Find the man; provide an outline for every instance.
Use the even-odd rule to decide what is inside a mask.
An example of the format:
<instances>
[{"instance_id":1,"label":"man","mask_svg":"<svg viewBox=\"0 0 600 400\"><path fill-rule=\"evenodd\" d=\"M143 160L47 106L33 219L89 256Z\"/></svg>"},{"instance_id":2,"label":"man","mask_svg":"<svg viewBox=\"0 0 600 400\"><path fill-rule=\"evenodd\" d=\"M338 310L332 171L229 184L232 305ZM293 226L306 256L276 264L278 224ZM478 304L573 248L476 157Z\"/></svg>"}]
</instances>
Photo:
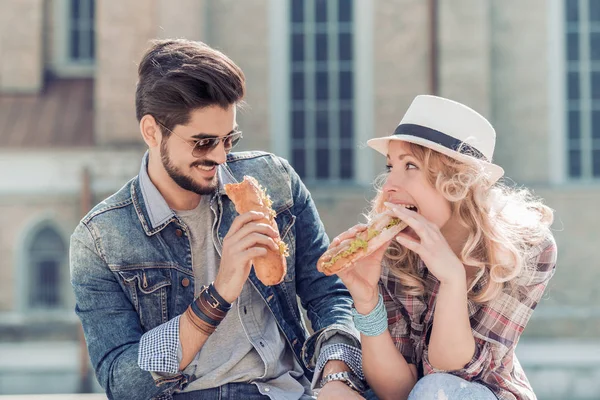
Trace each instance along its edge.
<instances>
[{"instance_id":1,"label":"man","mask_svg":"<svg viewBox=\"0 0 600 400\"><path fill-rule=\"evenodd\" d=\"M242 71L225 55L201 43L182 40L155 41L141 60L136 95L136 112L141 133L149 149L143 159L140 173L112 196L96 206L78 225L71 239L71 277L76 299L76 311L82 322L91 359L97 378L110 399L165 399L246 398L297 399L311 398L312 389L321 387L319 398L358 398L362 378L359 344L350 313L351 297L338 279L318 273L314 264L330 244L309 193L287 161L263 152L229 153L242 136L236 123L236 109L244 97L245 83ZM244 175L253 175L271 196L281 237L288 246L287 273L281 285L265 286L256 278L250 261L275 245L276 231L259 221L265 215L254 212L238 215L223 189L225 184L242 180ZM299 295L316 332L308 338L295 295Z\"/></svg>"}]
</instances>

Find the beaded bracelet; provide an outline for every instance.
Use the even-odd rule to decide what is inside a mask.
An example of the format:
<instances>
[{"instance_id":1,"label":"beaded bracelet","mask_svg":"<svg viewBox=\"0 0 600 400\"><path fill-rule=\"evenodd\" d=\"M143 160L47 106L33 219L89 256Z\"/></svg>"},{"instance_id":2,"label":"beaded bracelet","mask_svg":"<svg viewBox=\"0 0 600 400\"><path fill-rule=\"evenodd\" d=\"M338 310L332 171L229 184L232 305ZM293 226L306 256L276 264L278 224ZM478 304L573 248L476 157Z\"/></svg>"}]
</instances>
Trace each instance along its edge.
<instances>
[{"instance_id":1,"label":"beaded bracelet","mask_svg":"<svg viewBox=\"0 0 600 400\"><path fill-rule=\"evenodd\" d=\"M359 332L367 336L377 336L385 332L388 328L387 313L383 302L383 298L381 294L379 294L379 299L377 305L369 314L365 315L360 314L353 306L352 310L352 314L355 326Z\"/></svg>"}]
</instances>

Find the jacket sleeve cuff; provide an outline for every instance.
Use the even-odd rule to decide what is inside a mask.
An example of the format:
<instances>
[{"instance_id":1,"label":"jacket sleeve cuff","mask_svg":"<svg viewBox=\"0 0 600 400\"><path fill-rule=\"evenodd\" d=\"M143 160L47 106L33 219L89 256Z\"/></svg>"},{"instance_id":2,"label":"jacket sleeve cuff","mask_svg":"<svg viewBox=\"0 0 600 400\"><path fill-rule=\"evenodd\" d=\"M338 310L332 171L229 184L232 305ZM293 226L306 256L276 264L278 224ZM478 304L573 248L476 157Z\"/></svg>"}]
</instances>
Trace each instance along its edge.
<instances>
[{"instance_id":1,"label":"jacket sleeve cuff","mask_svg":"<svg viewBox=\"0 0 600 400\"><path fill-rule=\"evenodd\" d=\"M305 342L302 351L302 361L307 369L314 371L317 362L317 358L324 346L328 344L341 343L345 343L360 349L360 344L358 331L352 331L345 326L340 324L334 324L313 333ZM337 337L330 342L328 341L335 337Z\"/></svg>"},{"instance_id":2,"label":"jacket sleeve cuff","mask_svg":"<svg viewBox=\"0 0 600 400\"><path fill-rule=\"evenodd\" d=\"M152 377L165 376L164 374L179 374L179 366L181 355L179 337L179 315L169 321L143 334L140 340L138 359L138 365L143 370L156 373Z\"/></svg>"},{"instance_id":3,"label":"jacket sleeve cuff","mask_svg":"<svg viewBox=\"0 0 600 400\"><path fill-rule=\"evenodd\" d=\"M362 369L362 353L360 349L351 345L343 343L337 343L333 344L328 344L322 348L316 366L311 385L311 389L319 388L323 369L327 362L331 360L338 360L344 362L354 374L364 381L364 375Z\"/></svg>"}]
</instances>

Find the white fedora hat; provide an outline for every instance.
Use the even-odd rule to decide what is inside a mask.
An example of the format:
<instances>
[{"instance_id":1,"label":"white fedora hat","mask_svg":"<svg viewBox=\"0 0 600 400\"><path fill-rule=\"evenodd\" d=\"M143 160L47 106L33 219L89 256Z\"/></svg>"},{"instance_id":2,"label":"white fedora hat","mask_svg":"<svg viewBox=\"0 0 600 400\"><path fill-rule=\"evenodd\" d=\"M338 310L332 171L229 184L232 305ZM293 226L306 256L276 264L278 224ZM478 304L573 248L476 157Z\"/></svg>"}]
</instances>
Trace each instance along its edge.
<instances>
[{"instance_id":1,"label":"white fedora hat","mask_svg":"<svg viewBox=\"0 0 600 400\"><path fill-rule=\"evenodd\" d=\"M367 143L370 147L387 156L389 141L394 140L404 141L427 147L453 158L468 163L478 163L489 175L490 180L493 184L504 174L504 170L499 166L492 163L492 159L495 145L496 135L494 128L484 117L472 109L460 103L440 97L428 95L419 95L413 101L393 134L385 137L370 139Z\"/></svg>"}]
</instances>

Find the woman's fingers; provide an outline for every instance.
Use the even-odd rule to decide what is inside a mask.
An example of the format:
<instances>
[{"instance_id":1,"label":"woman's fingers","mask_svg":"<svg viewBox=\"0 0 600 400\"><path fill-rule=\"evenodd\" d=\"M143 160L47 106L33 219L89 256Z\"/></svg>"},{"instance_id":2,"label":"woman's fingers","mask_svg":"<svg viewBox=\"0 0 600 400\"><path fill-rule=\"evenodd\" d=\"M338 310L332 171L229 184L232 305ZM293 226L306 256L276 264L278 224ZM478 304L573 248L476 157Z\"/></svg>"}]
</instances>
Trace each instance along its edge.
<instances>
[{"instance_id":1,"label":"woman's fingers","mask_svg":"<svg viewBox=\"0 0 600 400\"><path fill-rule=\"evenodd\" d=\"M367 229L367 225L365 224L358 224L353 227L342 233L336 237L332 240L331 245L334 246L345 240L353 238L359 233Z\"/></svg>"},{"instance_id":2,"label":"woman's fingers","mask_svg":"<svg viewBox=\"0 0 600 400\"><path fill-rule=\"evenodd\" d=\"M395 238L398 243L412 251L420 255L421 255L421 243L420 243L409 236L407 234L399 233Z\"/></svg>"},{"instance_id":3,"label":"woman's fingers","mask_svg":"<svg viewBox=\"0 0 600 400\"><path fill-rule=\"evenodd\" d=\"M405 207L386 202L385 205L387 207L399 218L404 222L423 240L423 239L432 235L433 224L429 222L426 218L414 211L410 210Z\"/></svg>"}]
</instances>

